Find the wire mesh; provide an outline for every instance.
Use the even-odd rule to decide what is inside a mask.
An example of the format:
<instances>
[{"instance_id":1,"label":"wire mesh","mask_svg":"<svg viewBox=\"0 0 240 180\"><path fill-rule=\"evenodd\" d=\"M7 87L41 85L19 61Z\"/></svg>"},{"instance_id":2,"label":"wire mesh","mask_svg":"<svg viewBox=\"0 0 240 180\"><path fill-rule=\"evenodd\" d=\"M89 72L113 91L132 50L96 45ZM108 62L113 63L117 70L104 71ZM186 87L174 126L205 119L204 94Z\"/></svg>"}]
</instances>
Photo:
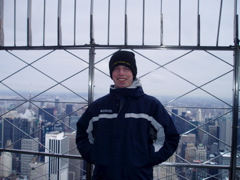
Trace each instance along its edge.
<instances>
[{"instance_id":1,"label":"wire mesh","mask_svg":"<svg viewBox=\"0 0 240 180\"><path fill-rule=\"evenodd\" d=\"M33 1L0 0L0 34L1 78L0 83L1 97L0 101L1 135L1 177L13 176L32 179L52 179L56 178L79 179L87 179L86 164L81 158L76 148L75 141L76 122L87 107L89 103L107 93L112 82L109 77L108 62L111 55L119 49L125 49L135 52L138 66L138 76L141 80L145 92L156 97L163 103L173 119L181 135L181 140L177 151L167 162L155 167L154 172L154 179L222 179L229 176L231 163L230 157L233 148L238 150L239 142L237 147L232 147L233 101L233 78L235 67L233 55L236 48L234 43L233 34L235 29L232 11L237 5L237 1L219 2L173 0L169 1L146 1L138 2L129 0L121 1L111 0L102 2L77 0ZM234 168L238 170L239 162L237 155ZM28 143L38 145L37 152L32 146L28 147ZM52 139L47 141L46 137L48 133L52 134ZM69 147L58 148L65 142Z\"/></svg>"}]
</instances>

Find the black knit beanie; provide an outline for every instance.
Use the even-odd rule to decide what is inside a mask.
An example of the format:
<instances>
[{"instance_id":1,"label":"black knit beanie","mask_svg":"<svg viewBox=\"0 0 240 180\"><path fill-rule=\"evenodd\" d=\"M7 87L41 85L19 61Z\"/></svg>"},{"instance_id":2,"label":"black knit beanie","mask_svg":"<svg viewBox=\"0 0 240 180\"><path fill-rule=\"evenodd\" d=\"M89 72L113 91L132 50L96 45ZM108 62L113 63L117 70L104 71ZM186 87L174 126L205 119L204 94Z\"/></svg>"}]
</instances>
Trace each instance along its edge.
<instances>
[{"instance_id":1,"label":"black knit beanie","mask_svg":"<svg viewBox=\"0 0 240 180\"><path fill-rule=\"evenodd\" d=\"M109 62L110 77L112 78L112 73L115 67L116 67L120 65L126 66L127 67L131 69L133 75L133 79L135 79L137 74L137 68L136 64L135 57L134 53L127 51L118 51L114 53L111 58Z\"/></svg>"}]
</instances>

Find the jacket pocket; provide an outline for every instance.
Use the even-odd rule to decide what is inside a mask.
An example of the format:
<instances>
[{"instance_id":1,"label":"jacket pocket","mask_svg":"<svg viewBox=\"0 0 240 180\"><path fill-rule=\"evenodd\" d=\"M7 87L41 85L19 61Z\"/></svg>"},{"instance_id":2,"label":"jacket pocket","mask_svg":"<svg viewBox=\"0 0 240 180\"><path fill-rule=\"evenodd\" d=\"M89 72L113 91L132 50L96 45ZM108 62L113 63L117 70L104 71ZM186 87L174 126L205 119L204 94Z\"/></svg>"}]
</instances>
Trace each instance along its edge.
<instances>
[{"instance_id":1,"label":"jacket pocket","mask_svg":"<svg viewBox=\"0 0 240 180\"><path fill-rule=\"evenodd\" d=\"M147 164L146 167L152 167L158 164L158 159L157 152L155 152L154 147L152 144L149 148L149 159Z\"/></svg>"}]
</instances>

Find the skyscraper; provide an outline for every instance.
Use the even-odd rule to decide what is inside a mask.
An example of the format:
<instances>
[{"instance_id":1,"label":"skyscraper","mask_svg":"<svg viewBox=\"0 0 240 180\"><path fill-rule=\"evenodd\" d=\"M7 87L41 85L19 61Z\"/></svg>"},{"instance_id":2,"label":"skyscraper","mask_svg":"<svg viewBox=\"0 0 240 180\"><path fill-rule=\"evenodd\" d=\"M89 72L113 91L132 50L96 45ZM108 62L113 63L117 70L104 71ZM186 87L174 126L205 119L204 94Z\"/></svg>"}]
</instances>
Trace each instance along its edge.
<instances>
[{"instance_id":1,"label":"skyscraper","mask_svg":"<svg viewBox=\"0 0 240 180\"><path fill-rule=\"evenodd\" d=\"M207 153L206 148L202 145L204 144L199 144L197 147L196 154L196 158L194 159L201 161L201 162L205 162L207 159Z\"/></svg>"},{"instance_id":2,"label":"skyscraper","mask_svg":"<svg viewBox=\"0 0 240 180\"><path fill-rule=\"evenodd\" d=\"M14 119L6 118L2 118L2 120L0 122L0 128L1 126L0 131L1 147L5 147L6 144L9 139L13 141L13 130L12 125L14 121L12 120Z\"/></svg>"},{"instance_id":3,"label":"skyscraper","mask_svg":"<svg viewBox=\"0 0 240 180\"><path fill-rule=\"evenodd\" d=\"M187 146L185 150L185 159L190 162L194 162L193 161L196 157L196 148L194 144L195 143L187 143Z\"/></svg>"},{"instance_id":4,"label":"skyscraper","mask_svg":"<svg viewBox=\"0 0 240 180\"><path fill-rule=\"evenodd\" d=\"M176 174L176 168L174 167L168 166L164 167L160 166L155 166L154 169L154 179L160 179L171 180L175 180L177 179ZM170 162L175 163L176 161L176 157L174 153L166 162Z\"/></svg>"},{"instance_id":5,"label":"skyscraper","mask_svg":"<svg viewBox=\"0 0 240 180\"><path fill-rule=\"evenodd\" d=\"M69 158L69 176L68 180L71 180L82 179L81 176L82 178L85 174L85 172L80 170L83 169L84 169L84 160L76 159L71 158L70 160ZM72 155L79 155L79 157L82 156L78 153L80 152L77 150L75 141L76 139L76 132L71 132L73 133L66 133L65 135L69 137L69 145L70 149L69 154Z\"/></svg>"},{"instance_id":6,"label":"skyscraper","mask_svg":"<svg viewBox=\"0 0 240 180\"><path fill-rule=\"evenodd\" d=\"M55 100L55 108L57 112L57 115L61 114L63 112L61 110L59 97L56 97Z\"/></svg>"},{"instance_id":7,"label":"skyscraper","mask_svg":"<svg viewBox=\"0 0 240 180\"><path fill-rule=\"evenodd\" d=\"M211 145L216 142L218 142L218 138L217 140L218 137L218 133L219 135L218 130L218 126L214 125L209 125L208 128L208 132L213 136L209 136L209 145Z\"/></svg>"},{"instance_id":8,"label":"skyscraper","mask_svg":"<svg viewBox=\"0 0 240 180\"><path fill-rule=\"evenodd\" d=\"M39 130L40 128L39 135L39 140L41 143L39 146L39 150L40 152L44 152L45 150L45 146L46 134L47 134L52 131L54 131L54 125L49 122L48 122L41 120L39 122ZM40 156L40 161L42 162L46 161L44 160L45 156Z\"/></svg>"},{"instance_id":9,"label":"skyscraper","mask_svg":"<svg viewBox=\"0 0 240 180\"><path fill-rule=\"evenodd\" d=\"M69 160L66 158L51 157L47 156L46 158L45 156L46 170L46 171L49 177L48 178L52 180L64 180L68 179L68 168ZM64 136L64 132L60 133L58 131L54 131L47 134L46 135L46 139L45 143L46 149L45 147L45 152L49 153L64 154L68 154L69 150L69 138L66 136Z\"/></svg>"},{"instance_id":10,"label":"skyscraper","mask_svg":"<svg viewBox=\"0 0 240 180\"><path fill-rule=\"evenodd\" d=\"M39 109L39 116L41 116L41 119L47 120L47 122L53 122L54 120L54 108L41 108L43 109Z\"/></svg>"},{"instance_id":11,"label":"skyscraper","mask_svg":"<svg viewBox=\"0 0 240 180\"><path fill-rule=\"evenodd\" d=\"M28 175L30 168L30 163L32 162L32 158L35 156L31 154L21 154L21 173L24 175ZM38 153L38 138L33 138L35 139L22 139L21 142L21 148L22 150L33 151L37 151Z\"/></svg>"},{"instance_id":12,"label":"skyscraper","mask_svg":"<svg viewBox=\"0 0 240 180\"><path fill-rule=\"evenodd\" d=\"M202 112L202 110L200 109L198 109L196 119L197 121L203 123Z\"/></svg>"},{"instance_id":13,"label":"skyscraper","mask_svg":"<svg viewBox=\"0 0 240 180\"><path fill-rule=\"evenodd\" d=\"M9 176L12 172L12 159L13 161L12 153L10 152L2 152L0 163L0 177L9 177ZM8 140L6 144L6 146L10 146L8 145L12 144L11 140Z\"/></svg>"},{"instance_id":14,"label":"skyscraper","mask_svg":"<svg viewBox=\"0 0 240 180\"><path fill-rule=\"evenodd\" d=\"M220 122L219 125L219 138L221 141L219 143L219 149L222 150L231 150L230 148L232 140L231 133L232 135L232 121L231 116L226 116L222 117ZM226 143L221 143L224 142Z\"/></svg>"}]
</instances>

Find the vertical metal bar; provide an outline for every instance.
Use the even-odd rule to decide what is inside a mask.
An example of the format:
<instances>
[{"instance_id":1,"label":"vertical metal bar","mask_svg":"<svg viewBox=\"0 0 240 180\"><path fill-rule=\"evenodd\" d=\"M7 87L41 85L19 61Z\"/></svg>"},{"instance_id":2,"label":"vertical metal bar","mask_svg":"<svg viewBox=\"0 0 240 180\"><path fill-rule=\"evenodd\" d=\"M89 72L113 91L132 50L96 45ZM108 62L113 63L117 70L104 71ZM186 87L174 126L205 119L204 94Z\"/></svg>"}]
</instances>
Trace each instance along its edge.
<instances>
[{"instance_id":1,"label":"vertical metal bar","mask_svg":"<svg viewBox=\"0 0 240 180\"><path fill-rule=\"evenodd\" d=\"M237 155L238 135L238 130L239 106L239 68L240 62L239 64L240 58L240 50L238 33L239 27L238 23L237 6L237 0L235 0L234 3L234 28L233 26L234 32L234 51L234 71L233 90L233 113L232 122L233 120L232 127L232 142L230 167L229 174L229 179L235 179L236 177L236 165L237 159L236 161Z\"/></svg>"},{"instance_id":2,"label":"vertical metal bar","mask_svg":"<svg viewBox=\"0 0 240 180\"><path fill-rule=\"evenodd\" d=\"M160 43L161 47L163 44L163 19L162 6L162 0L161 1L161 5L160 14L161 20L160 18L161 23L160 21L161 27L160 32L161 30L160 35Z\"/></svg>"},{"instance_id":3,"label":"vertical metal bar","mask_svg":"<svg viewBox=\"0 0 240 180\"><path fill-rule=\"evenodd\" d=\"M91 0L90 9L90 44L93 45L90 49L89 52L89 73L88 90L88 104L90 105L94 100L94 66L95 56L95 52L94 43L95 45L94 38L93 20L93 12L94 4L94 0ZM84 163L86 164L86 178L87 180L91 180L92 174L92 168L93 168L91 164L90 164L85 161Z\"/></svg>"},{"instance_id":4,"label":"vertical metal bar","mask_svg":"<svg viewBox=\"0 0 240 180\"><path fill-rule=\"evenodd\" d=\"M16 46L16 0L14 0L14 46Z\"/></svg>"},{"instance_id":5,"label":"vertical metal bar","mask_svg":"<svg viewBox=\"0 0 240 180\"><path fill-rule=\"evenodd\" d=\"M234 89L234 94L233 113L233 123L232 142L232 149L231 153L230 172L230 179L235 179L236 175L236 161L237 155L238 137L238 129L239 129L238 125L238 121L239 115L238 114L239 102L238 104L239 98L239 67L240 55L239 57L240 52L239 45L238 48L235 49L234 54L235 68L234 77L236 78L235 82L234 83L235 88ZM237 79L235 76L238 76Z\"/></svg>"},{"instance_id":6,"label":"vertical metal bar","mask_svg":"<svg viewBox=\"0 0 240 180\"><path fill-rule=\"evenodd\" d=\"M127 20L127 0L125 0L125 21L123 22L125 22L124 26L125 24L124 33L124 44L127 45L127 23L128 25Z\"/></svg>"},{"instance_id":7,"label":"vertical metal bar","mask_svg":"<svg viewBox=\"0 0 240 180\"><path fill-rule=\"evenodd\" d=\"M110 37L110 9L111 5L110 7L111 3L110 5L110 0L108 2L108 31L107 35L108 33L107 37L108 35L107 41L108 46L109 45Z\"/></svg>"},{"instance_id":8,"label":"vertical metal bar","mask_svg":"<svg viewBox=\"0 0 240 180\"><path fill-rule=\"evenodd\" d=\"M93 9L94 5L92 4L94 4L94 0L91 0L90 11L90 44L94 44L94 30L93 15Z\"/></svg>"},{"instance_id":9,"label":"vertical metal bar","mask_svg":"<svg viewBox=\"0 0 240 180\"><path fill-rule=\"evenodd\" d=\"M3 7L4 5L4 0L0 0L0 46L4 46L4 33L3 24L4 16L3 18L4 15L4 11L3 13L4 9Z\"/></svg>"},{"instance_id":10,"label":"vertical metal bar","mask_svg":"<svg viewBox=\"0 0 240 180\"><path fill-rule=\"evenodd\" d=\"M94 69L95 53L95 48L93 47L91 47L89 51L89 72L88 89L88 104L90 105L94 100ZM86 165L86 178L87 180L91 180L92 174L92 165L86 162L85 161Z\"/></svg>"},{"instance_id":11,"label":"vertical metal bar","mask_svg":"<svg viewBox=\"0 0 240 180\"><path fill-rule=\"evenodd\" d=\"M198 19L198 23L197 36L197 46L200 46L200 17L199 13L197 17Z\"/></svg>"},{"instance_id":12,"label":"vertical metal bar","mask_svg":"<svg viewBox=\"0 0 240 180\"><path fill-rule=\"evenodd\" d=\"M76 0L74 2L74 45L76 45Z\"/></svg>"},{"instance_id":13,"label":"vertical metal bar","mask_svg":"<svg viewBox=\"0 0 240 180\"><path fill-rule=\"evenodd\" d=\"M44 6L43 17L44 15L43 20L43 46L45 46L45 28L46 14L46 0L44 0Z\"/></svg>"},{"instance_id":14,"label":"vertical metal bar","mask_svg":"<svg viewBox=\"0 0 240 180\"><path fill-rule=\"evenodd\" d=\"M200 7L199 4L199 0L198 1L197 14L197 46L200 46L200 20L199 7Z\"/></svg>"},{"instance_id":15,"label":"vertical metal bar","mask_svg":"<svg viewBox=\"0 0 240 180\"><path fill-rule=\"evenodd\" d=\"M90 32L91 30L90 36L91 34L90 39L90 44L93 45L90 49L89 56L89 81L88 98L89 104L93 102L93 89L94 85L93 81L94 77L94 58L95 54L94 43L93 31L94 33L93 24L93 14L94 0L91 0L91 4L90 17Z\"/></svg>"},{"instance_id":16,"label":"vertical metal bar","mask_svg":"<svg viewBox=\"0 0 240 180\"><path fill-rule=\"evenodd\" d=\"M57 39L58 37L57 42L58 40L58 46L62 45L62 37L61 22L61 12L62 4L62 0L58 0L58 25L57 29L58 27L57 31L58 29L57 36L58 34Z\"/></svg>"},{"instance_id":17,"label":"vertical metal bar","mask_svg":"<svg viewBox=\"0 0 240 180\"><path fill-rule=\"evenodd\" d=\"M143 20L142 25L142 45L144 45L145 33L145 0L143 0L143 13L142 22Z\"/></svg>"},{"instance_id":18,"label":"vertical metal bar","mask_svg":"<svg viewBox=\"0 0 240 180\"><path fill-rule=\"evenodd\" d=\"M2 134L1 141L2 141L1 148L4 148L4 130L5 130L4 126L5 118L3 118L2 121L2 130L1 128L2 132L1 136Z\"/></svg>"},{"instance_id":19,"label":"vertical metal bar","mask_svg":"<svg viewBox=\"0 0 240 180\"><path fill-rule=\"evenodd\" d=\"M95 48L93 47L91 47L89 53L89 74L88 89L88 104L91 104L94 100L94 69L95 53Z\"/></svg>"},{"instance_id":20,"label":"vertical metal bar","mask_svg":"<svg viewBox=\"0 0 240 180\"><path fill-rule=\"evenodd\" d=\"M236 175L236 165L237 149L238 143L237 145L238 139L238 119L239 99L239 63L240 59L239 56L240 52L239 45L235 47L234 54L234 86L233 105L233 114L232 133L232 143L230 167L229 179L235 179Z\"/></svg>"},{"instance_id":21,"label":"vertical metal bar","mask_svg":"<svg viewBox=\"0 0 240 180\"><path fill-rule=\"evenodd\" d=\"M216 42L216 46L218 46L219 38L220 26L221 22L222 8L222 2L224 1L221 0L220 5L219 18L218 25L217 38Z\"/></svg>"},{"instance_id":22,"label":"vertical metal bar","mask_svg":"<svg viewBox=\"0 0 240 180\"><path fill-rule=\"evenodd\" d=\"M179 0L179 47L181 44L181 0Z\"/></svg>"},{"instance_id":23,"label":"vertical metal bar","mask_svg":"<svg viewBox=\"0 0 240 180\"><path fill-rule=\"evenodd\" d=\"M32 10L32 0L28 0L28 4L27 15L27 46L32 46L32 35L31 24Z\"/></svg>"},{"instance_id":24,"label":"vertical metal bar","mask_svg":"<svg viewBox=\"0 0 240 180\"><path fill-rule=\"evenodd\" d=\"M60 168L61 170L60 163L60 158L58 157L57 156L55 160L57 161L56 165L57 163L57 170L58 168L57 173L57 179L61 179L60 176ZM57 145L55 146L58 146L57 140L56 143Z\"/></svg>"}]
</instances>

